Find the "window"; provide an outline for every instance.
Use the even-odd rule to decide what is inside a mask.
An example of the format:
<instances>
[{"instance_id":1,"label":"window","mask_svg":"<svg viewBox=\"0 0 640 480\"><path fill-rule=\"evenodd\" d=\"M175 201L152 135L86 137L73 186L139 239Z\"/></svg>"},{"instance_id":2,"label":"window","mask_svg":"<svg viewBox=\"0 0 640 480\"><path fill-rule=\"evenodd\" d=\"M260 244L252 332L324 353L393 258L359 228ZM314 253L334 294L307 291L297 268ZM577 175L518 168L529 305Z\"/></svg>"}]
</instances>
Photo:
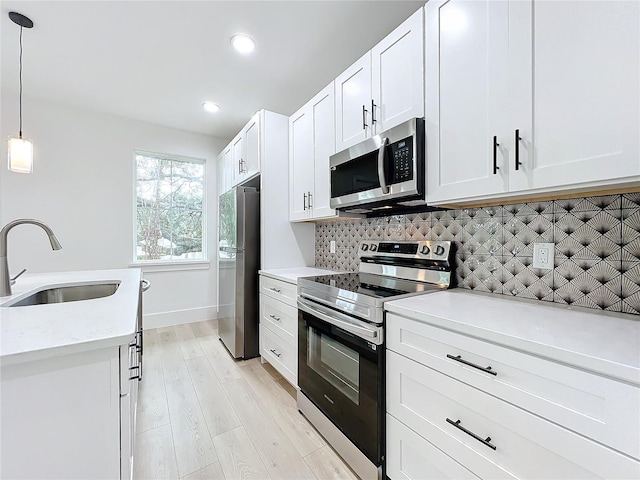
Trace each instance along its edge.
<instances>
[{"instance_id":1,"label":"window","mask_svg":"<svg viewBox=\"0 0 640 480\"><path fill-rule=\"evenodd\" d=\"M204 260L206 243L204 190L205 166L204 160L170 156L139 151L135 151L136 168L135 173L136 200L135 213L135 249L134 260L140 262L152 262Z\"/></svg>"}]
</instances>

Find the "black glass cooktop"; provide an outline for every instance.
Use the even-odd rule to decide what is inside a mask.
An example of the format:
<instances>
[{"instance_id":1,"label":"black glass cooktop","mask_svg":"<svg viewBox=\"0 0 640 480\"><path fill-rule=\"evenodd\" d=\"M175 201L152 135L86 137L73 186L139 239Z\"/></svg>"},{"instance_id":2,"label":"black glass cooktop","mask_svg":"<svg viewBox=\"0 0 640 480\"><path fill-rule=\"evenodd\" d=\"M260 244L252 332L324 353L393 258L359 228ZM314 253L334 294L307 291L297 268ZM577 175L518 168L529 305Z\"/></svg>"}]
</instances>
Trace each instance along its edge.
<instances>
[{"instance_id":1,"label":"black glass cooktop","mask_svg":"<svg viewBox=\"0 0 640 480\"><path fill-rule=\"evenodd\" d=\"M340 289L341 290L383 299L391 297L439 289L436 285L364 273L347 273L308 277L303 280Z\"/></svg>"}]
</instances>

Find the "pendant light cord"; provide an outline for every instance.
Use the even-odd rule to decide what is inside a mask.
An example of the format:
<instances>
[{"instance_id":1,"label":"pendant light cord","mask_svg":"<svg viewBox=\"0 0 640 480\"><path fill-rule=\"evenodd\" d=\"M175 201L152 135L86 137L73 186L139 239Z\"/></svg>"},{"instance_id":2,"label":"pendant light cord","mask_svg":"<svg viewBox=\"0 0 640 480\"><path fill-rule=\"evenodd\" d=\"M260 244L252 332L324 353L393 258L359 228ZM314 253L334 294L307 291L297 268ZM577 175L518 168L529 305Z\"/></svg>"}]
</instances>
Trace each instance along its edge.
<instances>
[{"instance_id":1,"label":"pendant light cord","mask_svg":"<svg viewBox=\"0 0 640 480\"><path fill-rule=\"evenodd\" d=\"M20 32L19 43L20 47L19 60L19 138L22 139L22 55L23 51L22 46L22 36L23 28L24 27L20 26Z\"/></svg>"}]
</instances>

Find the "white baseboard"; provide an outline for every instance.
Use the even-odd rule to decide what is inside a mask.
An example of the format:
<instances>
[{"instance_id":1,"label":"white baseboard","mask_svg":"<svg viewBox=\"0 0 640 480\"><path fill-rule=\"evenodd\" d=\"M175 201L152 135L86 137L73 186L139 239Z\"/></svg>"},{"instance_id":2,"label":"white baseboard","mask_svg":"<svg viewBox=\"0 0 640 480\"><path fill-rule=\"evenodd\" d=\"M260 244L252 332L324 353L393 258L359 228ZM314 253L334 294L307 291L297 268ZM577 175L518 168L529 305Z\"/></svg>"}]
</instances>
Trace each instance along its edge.
<instances>
[{"instance_id":1,"label":"white baseboard","mask_svg":"<svg viewBox=\"0 0 640 480\"><path fill-rule=\"evenodd\" d=\"M150 329L196 322L214 319L218 318L217 308L214 304L213 306L202 307L187 309L147 314L143 314L143 329Z\"/></svg>"}]
</instances>

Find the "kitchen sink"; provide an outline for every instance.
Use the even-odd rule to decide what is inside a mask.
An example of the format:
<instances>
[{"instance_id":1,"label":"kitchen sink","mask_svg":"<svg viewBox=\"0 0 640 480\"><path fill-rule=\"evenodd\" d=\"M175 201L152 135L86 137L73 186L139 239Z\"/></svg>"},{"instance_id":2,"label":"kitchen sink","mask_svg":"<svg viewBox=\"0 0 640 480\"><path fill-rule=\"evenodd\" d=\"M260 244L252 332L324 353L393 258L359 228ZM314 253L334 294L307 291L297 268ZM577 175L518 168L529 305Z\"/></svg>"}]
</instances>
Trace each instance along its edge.
<instances>
[{"instance_id":1,"label":"kitchen sink","mask_svg":"<svg viewBox=\"0 0 640 480\"><path fill-rule=\"evenodd\" d=\"M119 287L120 282L109 282L107 283L100 283L84 285L68 286L62 286L45 289L32 294L16 302L3 306L10 307L18 307L36 305L79 301L107 297L113 295Z\"/></svg>"}]
</instances>

